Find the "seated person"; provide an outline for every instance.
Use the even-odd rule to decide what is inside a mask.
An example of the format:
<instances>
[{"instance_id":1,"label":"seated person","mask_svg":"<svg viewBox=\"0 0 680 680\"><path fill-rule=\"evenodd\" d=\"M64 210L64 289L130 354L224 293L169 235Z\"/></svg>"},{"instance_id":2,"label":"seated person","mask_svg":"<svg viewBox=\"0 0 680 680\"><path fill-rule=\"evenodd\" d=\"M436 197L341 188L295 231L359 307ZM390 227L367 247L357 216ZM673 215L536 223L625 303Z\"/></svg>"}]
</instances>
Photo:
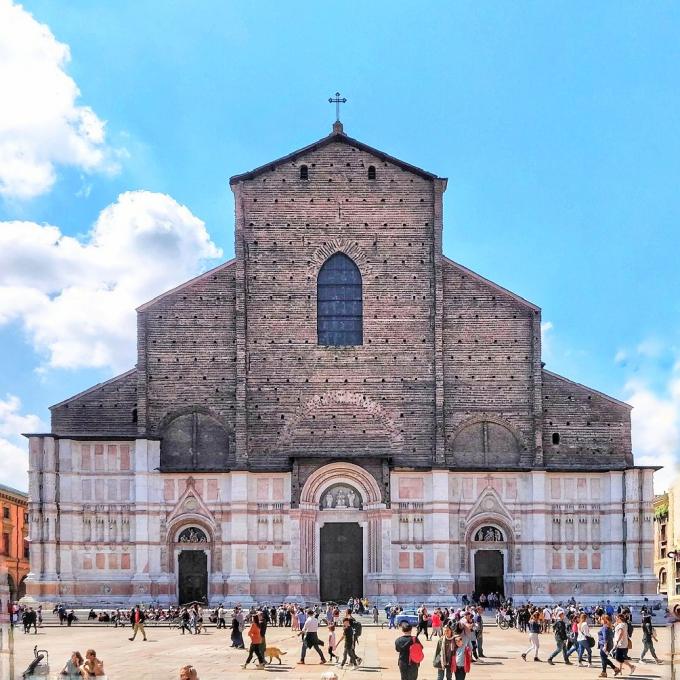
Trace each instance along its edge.
<instances>
[{"instance_id":1,"label":"seated person","mask_svg":"<svg viewBox=\"0 0 680 680\"><path fill-rule=\"evenodd\" d=\"M179 680L198 680L197 672L195 668L190 665L185 665L180 670Z\"/></svg>"},{"instance_id":2,"label":"seated person","mask_svg":"<svg viewBox=\"0 0 680 680\"><path fill-rule=\"evenodd\" d=\"M74 680L82 677L80 669L84 661L83 656L77 651L73 651L60 674L60 676L65 677L69 680Z\"/></svg>"},{"instance_id":3,"label":"seated person","mask_svg":"<svg viewBox=\"0 0 680 680\"><path fill-rule=\"evenodd\" d=\"M96 652L92 649L88 649L85 656L86 656L85 662L81 666L81 673L82 677L87 678L99 677L105 675L103 664L103 662L96 657Z\"/></svg>"}]
</instances>

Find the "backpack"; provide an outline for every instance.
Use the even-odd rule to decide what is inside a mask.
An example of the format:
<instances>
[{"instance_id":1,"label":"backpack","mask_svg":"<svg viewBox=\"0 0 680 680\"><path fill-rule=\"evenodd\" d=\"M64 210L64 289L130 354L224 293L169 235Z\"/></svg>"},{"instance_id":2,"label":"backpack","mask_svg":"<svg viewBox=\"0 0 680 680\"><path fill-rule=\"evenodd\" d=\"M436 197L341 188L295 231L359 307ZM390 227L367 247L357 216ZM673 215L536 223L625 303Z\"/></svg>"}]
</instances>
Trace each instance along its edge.
<instances>
[{"instance_id":1,"label":"backpack","mask_svg":"<svg viewBox=\"0 0 680 680\"><path fill-rule=\"evenodd\" d=\"M424 655L423 646L418 639L414 637L410 646L409 647L409 664L420 664L424 659Z\"/></svg>"},{"instance_id":2,"label":"backpack","mask_svg":"<svg viewBox=\"0 0 680 680\"><path fill-rule=\"evenodd\" d=\"M355 635L356 638L360 637L362 632L362 624L358 621L357 620L353 620L352 627L354 631Z\"/></svg>"}]
</instances>

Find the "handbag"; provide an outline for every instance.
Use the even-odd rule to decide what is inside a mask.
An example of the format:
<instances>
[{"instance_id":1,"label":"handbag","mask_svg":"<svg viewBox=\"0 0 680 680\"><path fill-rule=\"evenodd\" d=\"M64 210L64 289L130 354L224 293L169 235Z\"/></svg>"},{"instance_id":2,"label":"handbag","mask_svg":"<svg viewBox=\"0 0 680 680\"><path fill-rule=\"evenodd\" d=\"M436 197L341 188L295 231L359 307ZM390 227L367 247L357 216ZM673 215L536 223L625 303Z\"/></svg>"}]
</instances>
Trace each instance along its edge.
<instances>
[{"instance_id":1,"label":"handbag","mask_svg":"<svg viewBox=\"0 0 680 680\"><path fill-rule=\"evenodd\" d=\"M589 635L585 637L587 638L586 639L589 647L592 648L595 646L595 638Z\"/></svg>"},{"instance_id":2,"label":"handbag","mask_svg":"<svg viewBox=\"0 0 680 680\"><path fill-rule=\"evenodd\" d=\"M627 644L627 649L632 649L633 646L632 641L629 637Z\"/></svg>"}]
</instances>

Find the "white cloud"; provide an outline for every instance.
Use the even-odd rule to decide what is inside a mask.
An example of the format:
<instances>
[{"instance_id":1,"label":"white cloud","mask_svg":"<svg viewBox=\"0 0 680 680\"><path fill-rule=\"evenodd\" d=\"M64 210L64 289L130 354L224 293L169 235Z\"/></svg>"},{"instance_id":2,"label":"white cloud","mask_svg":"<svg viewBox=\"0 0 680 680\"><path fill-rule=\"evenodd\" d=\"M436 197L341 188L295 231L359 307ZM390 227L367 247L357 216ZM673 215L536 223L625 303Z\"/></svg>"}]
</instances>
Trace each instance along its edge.
<instances>
[{"instance_id":1,"label":"white cloud","mask_svg":"<svg viewBox=\"0 0 680 680\"><path fill-rule=\"evenodd\" d=\"M0 91L2 99L0 106L0 195L7 198L28 199L44 193L54 185L57 165L74 166L88 172L99 170L116 171L115 154L105 144L105 124L90 107L76 104L80 93L75 81L63 70L70 60L70 47L58 41L47 26L36 21L23 7L8 0L0 0Z\"/></svg>"},{"instance_id":2,"label":"white cloud","mask_svg":"<svg viewBox=\"0 0 680 680\"><path fill-rule=\"evenodd\" d=\"M136 307L158 294L194 276L204 268L205 260L220 257L222 252L211 241L203 222L167 195L138 191L121 194L116 201L101 212L91 232L82 241L65 235L55 226L16 221L0 223L0 324L16 321L22 325L34 348L46 357L46 366L55 368L110 367L114 370L126 369L135 363Z\"/></svg>"},{"instance_id":3,"label":"white cloud","mask_svg":"<svg viewBox=\"0 0 680 680\"><path fill-rule=\"evenodd\" d=\"M628 359L628 354L625 350L621 349L616 352L614 358L614 362L618 365L625 365Z\"/></svg>"},{"instance_id":4,"label":"white cloud","mask_svg":"<svg viewBox=\"0 0 680 680\"><path fill-rule=\"evenodd\" d=\"M28 457L26 441L21 435L26 432L35 432L44 431L45 426L37 415L21 413L21 403L18 397L8 394L4 400L0 398L0 483L25 491L28 487Z\"/></svg>"},{"instance_id":5,"label":"white cloud","mask_svg":"<svg viewBox=\"0 0 680 680\"><path fill-rule=\"evenodd\" d=\"M676 364L668 379L664 390L660 393L654 390L646 383L638 379L630 380L626 385L626 401L634 407L632 414L632 427L633 449L635 453L635 463L641 465L660 465L664 468L655 474L655 490L660 493L670 487L679 472L678 463L680 459L680 364Z\"/></svg>"}]
</instances>

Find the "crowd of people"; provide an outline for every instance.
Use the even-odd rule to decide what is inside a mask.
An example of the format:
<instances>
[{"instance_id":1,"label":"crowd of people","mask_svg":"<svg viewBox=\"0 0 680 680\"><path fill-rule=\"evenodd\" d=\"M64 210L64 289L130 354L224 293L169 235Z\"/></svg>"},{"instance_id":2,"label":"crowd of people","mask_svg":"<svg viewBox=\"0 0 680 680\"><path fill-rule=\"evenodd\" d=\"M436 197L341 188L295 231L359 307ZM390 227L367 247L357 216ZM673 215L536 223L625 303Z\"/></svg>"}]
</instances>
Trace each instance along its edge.
<instances>
[{"instance_id":1,"label":"crowd of people","mask_svg":"<svg viewBox=\"0 0 680 680\"><path fill-rule=\"evenodd\" d=\"M607 601L595 606L582 606L573 599L549 606L538 606L527 603L516 606L496 593L463 597L459 608L420 606L409 612L408 621L404 621L404 610L398 603L384 607L388 627L401 630L394 643L401 680L416 680L425 656L422 639L434 642L432 664L437 671L437 680L463 680L476 662L484 658L484 615L496 609L496 620L505 627L514 627L528 635L529 645L520 655L524 661L540 662L541 635L551 635L555 643L545 661L552 666L561 659L563 663L593 666L593 655L599 654L602 679L612 670L615 677L625 670L636 671L630 655L633 645L633 616L630 609ZM379 609L363 598L351 598L345 606L330 604L306 607L293 603L229 609L224 605L209 609L196 602L179 607L137 606L131 609L88 611L87 620L132 628L131 642L139 635L147 641L145 625L148 621L172 623L183 634L198 634L205 630L204 618L229 633L231 647L245 651L242 669L254 662L259 670L275 661L280 664L287 651L267 643L267 629L277 627L290 629L290 636L277 636L278 643L297 638L299 646L298 664L308 664L308 652L313 649L320 664L334 663L341 668L356 668L363 663L357 649L362 630L361 616L369 616L374 623L379 623ZM61 675L72 678L104 676L103 663L90 648L84 657L74 650ZM650 660L660 663L654 644L657 640L650 609L644 605L641 610L641 663ZM13 609L13 622L21 621L27 634L42 622L42 609L26 606ZM60 604L53 609L62 624L77 620L73 611ZM180 672L181 679L197 680L195 668L186 665Z\"/></svg>"}]
</instances>

